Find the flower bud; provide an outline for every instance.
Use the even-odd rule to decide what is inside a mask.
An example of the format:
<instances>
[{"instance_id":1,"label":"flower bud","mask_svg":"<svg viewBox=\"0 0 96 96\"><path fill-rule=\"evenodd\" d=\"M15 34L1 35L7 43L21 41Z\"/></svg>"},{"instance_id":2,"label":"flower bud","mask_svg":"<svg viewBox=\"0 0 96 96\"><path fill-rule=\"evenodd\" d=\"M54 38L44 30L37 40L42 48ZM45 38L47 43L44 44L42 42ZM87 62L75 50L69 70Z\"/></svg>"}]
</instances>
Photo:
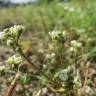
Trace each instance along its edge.
<instances>
[{"instance_id":1,"label":"flower bud","mask_svg":"<svg viewBox=\"0 0 96 96\"><path fill-rule=\"evenodd\" d=\"M25 29L24 26L20 25L14 25L14 26L10 28L10 30L11 34L14 39L18 38Z\"/></svg>"},{"instance_id":2,"label":"flower bud","mask_svg":"<svg viewBox=\"0 0 96 96\"><path fill-rule=\"evenodd\" d=\"M72 47L77 49L80 48L81 48L82 44L79 42L75 40L73 40L72 42L71 40L71 45Z\"/></svg>"},{"instance_id":3,"label":"flower bud","mask_svg":"<svg viewBox=\"0 0 96 96\"><path fill-rule=\"evenodd\" d=\"M82 43L79 42L75 40L74 40L72 41L71 42L71 46L69 50L69 51L74 52L78 52L76 51L82 47Z\"/></svg>"},{"instance_id":4,"label":"flower bud","mask_svg":"<svg viewBox=\"0 0 96 96\"><path fill-rule=\"evenodd\" d=\"M15 56L10 57L7 61L7 63L12 64L18 65L19 64L22 62L22 58L19 56L13 55Z\"/></svg>"},{"instance_id":5,"label":"flower bud","mask_svg":"<svg viewBox=\"0 0 96 96\"><path fill-rule=\"evenodd\" d=\"M51 35L52 40L60 43L64 43L66 41L67 37L67 35L65 31L51 31L53 32L49 32L50 37Z\"/></svg>"},{"instance_id":6,"label":"flower bud","mask_svg":"<svg viewBox=\"0 0 96 96\"><path fill-rule=\"evenodd\" d=\"M10 57L7 61L8 64L14 64L14 58L12 57Z\"/></svg>"},{"instance_id":7,"label":"flower bud","mask_svg":"<svg viewBox=\"0 0 96 96\"><path fill-rule=\"evenodd\" d=\"M13 46L14 43L12 39L8 39L10 40L7 40L7 46L10 46L8 47Z\"/></svg>"}]
</instances>

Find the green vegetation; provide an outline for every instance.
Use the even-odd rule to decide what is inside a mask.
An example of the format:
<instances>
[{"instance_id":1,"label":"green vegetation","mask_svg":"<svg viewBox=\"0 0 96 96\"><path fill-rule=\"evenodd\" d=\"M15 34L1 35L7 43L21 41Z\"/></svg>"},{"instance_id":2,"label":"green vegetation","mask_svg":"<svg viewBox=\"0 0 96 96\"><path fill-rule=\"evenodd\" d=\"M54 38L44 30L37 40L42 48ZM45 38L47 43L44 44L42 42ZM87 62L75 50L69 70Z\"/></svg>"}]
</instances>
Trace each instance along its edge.
<instances>
[{"instance_id":1,"label":"green vegetation","mask_svg":"<svg viewBox=\"0 0 96 96\"><path fill-rule=\"evenodd\" d=\"M1 62L3 61L5 65L0 64L0 75L3 79L4 84L6 90L8 88L7 93L1 85L1 94L8 93L4 96L22 96L20 95L27 96L55 96L95 96L96 94L96 38L96 11L96 1L86 0L79 0L81 1L74 0L70 0L67 2L61 2L57 0L41 2L43 0L39 0L39 3L30 5L15 6L6 8L0 8L0 27L2 31L0 34L0 41L1 45L0 50L3 48L4 53L0 54L0 58ZM8 48L5 47L7 44ZM14 89L12 86L13 83Z\"/></svg>"},{"instance_id":2,"label":"green vegetation","mask_svg":"<svg viewBox=\"0 0 96 96\"><path fill-rule=\"evenodd\" d=\"M91 31L95 26L95 5L96 3L94 1L96 0L93 0L93 2L85 0L87 2L82 1L81 3L79 2L60 3L53 3L51 2L50 4L42 5L43 4L37 5L36 4L34 5L22 6L12 7L5 9L7 8L1 8L0 11L0 26L3 27L9 25L19 24L23 24L27 26L27 27L37 31L37 30L42 31L46 31L53 30L53 28L58 28L58 27L62 29L66 28L76 30L76 31L80 29L85 29L85 31ZM86 4L86 8L85 6Z\"/></svg>"}]
</instances>

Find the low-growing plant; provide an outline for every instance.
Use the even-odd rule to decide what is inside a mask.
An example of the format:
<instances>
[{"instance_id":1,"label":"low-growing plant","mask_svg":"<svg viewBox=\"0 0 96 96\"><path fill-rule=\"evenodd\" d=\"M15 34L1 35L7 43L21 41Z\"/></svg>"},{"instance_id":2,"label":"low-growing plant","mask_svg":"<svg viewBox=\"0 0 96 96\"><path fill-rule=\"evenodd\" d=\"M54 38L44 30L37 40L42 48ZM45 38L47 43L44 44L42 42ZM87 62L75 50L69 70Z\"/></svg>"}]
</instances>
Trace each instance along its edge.
<instances>
[{"instance_id":1,"label":"low-growing plant","mask_svg":"<svg viewBox=\"0 0 96 96\"><path fill-rule=\"evenodd\" d=\"M13 84L15 84L17 79L18 79L22 68L20 68L24 65L21 66L21 62L22 62L24 58L28 63L29 64L35 69L38 71L38 69L40 73L45 77L52 83L54 82L48 77L50 76L48 76L41 70L39 70L39 67L32 63L30 59L30 58L27 57L23 52L20 45L19 44L19 38L22 33L23 31L24 33L25 28L21 25L14 25L13 27L2 30L4 31L0 33L0 39L4 41L8 47L12 48L15 52L15 56L14 54L11 58L10 56L9 59L7 61L8 64L12 64L12 66L17 66L17 73L12 83L12 84L8 90L7 94L5 95L7 96L11 96L12 94L13 88L15 85ZM24 76L24 73L22 77L21 75L21 80L23 83L26 82L26 79L28 82L28 78L25 76L27 76L26 71Z\"/></svg>"},{"instance_id":2,"label":"low-growing plant","mask_svg":"<svg viewBox=\"0 0 96 96\"><path fill-rule=\"evenodd\" d=\"M30 57L26 56L27 55L23 52L22 47L20 44L20 37L22 33L23 32L25 31L25 27L21 25L14 25L13 27L4 29L3 32L0 32L0 37L1 41L4 41L7 46L13 49L14 53L14 55L6 60L6 64L7 62L16 72L15 76L5 95L6 96L12 96L18 81L19 81L22 86L24 94L26 96L27 92L29 94L28 96L32 96L32 93L31 94L30 90L26 89L24 85L32 83L32 78L31 78L28 70L28 66L32 67L32 71L34 69L33 73L30 74L36 73L34 79L37 80L38 85L40 90L35 93L40 95L33 95L34 96L41 96L42 92L41 89L42 91L44 87L51 91L51 93L57 94L56 93L60 94L60 96L86 96L90 90L87 88L91 88L88 82L92 79L89 77L88 77L90 62L88 59L88 58L83 57L86 55L85 47L81 42L77 40L73 40L69 41L68 35L69 35L67 31L63 31L57 30L50 32L49 31L50 38L52 41L52 45L51 54L47 54L48 55L44 57L42 56L46 54L40 49L38 54L39 56L43 57L38 59L45 64L43 64L41 70L39 66L40 65L35 64L32 62ZM69 46L67 48L66 46L67 42L69 42ZM26 61L26 65L24 61L24 59ZM86 73L82 75L82 72ZM1 69L4 70L4 69L5 68ZM83 61L83 65L82 63ZM39 82L40 80L40 84Z\"/></svg>"}]
</instances>

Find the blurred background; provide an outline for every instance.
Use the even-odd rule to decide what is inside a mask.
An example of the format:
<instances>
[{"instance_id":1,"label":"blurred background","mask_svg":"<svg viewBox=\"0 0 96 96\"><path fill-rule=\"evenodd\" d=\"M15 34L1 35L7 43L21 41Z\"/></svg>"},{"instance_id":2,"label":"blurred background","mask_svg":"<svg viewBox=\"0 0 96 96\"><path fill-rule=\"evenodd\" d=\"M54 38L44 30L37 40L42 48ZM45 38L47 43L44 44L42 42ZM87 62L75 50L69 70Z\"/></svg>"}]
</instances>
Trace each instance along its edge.
<instances>
[{"instance_id":1,"label":"blurred background","mask_svg":"<svg viewBox=\"0 0 96 96\"><path fill-rule=\"evenodd\" d=\"M44 38L46 38L46 33L48 36L48 32L54 30L65 30L70 33L71 31L71 35L82 35L81 38L82 40L82 37L84 42L84 38L88 38L86 40L90 38L91 38L92 43L93 42L96 35L96 0L0 0L0 30L5 29L3 28L9 27L13 25L20 24L24 25L27 29L26 34L33 34L39 35ZM75 39L74 36L71 38Z\"/></svg>"},{"instance_id":2,"label":"blurred background","mask_svg":"<svg viewBox=\"0 0 96 96\"><path fill-rule=\"evenodd\" d=\"M96 20L95 22L96 16L96 10L95 5L96 7L96 1L94 0L59 0L0 0L0 29L11 26L15 24L21 24L26 26L27 28L28 29L32 31L45 31L47 32L54 29L54 28L59 29L69 28L68 29L68 30L83 31L87 31L87 32L91 31L91 32L95 30Z\"/></svg>"}]
</instances>

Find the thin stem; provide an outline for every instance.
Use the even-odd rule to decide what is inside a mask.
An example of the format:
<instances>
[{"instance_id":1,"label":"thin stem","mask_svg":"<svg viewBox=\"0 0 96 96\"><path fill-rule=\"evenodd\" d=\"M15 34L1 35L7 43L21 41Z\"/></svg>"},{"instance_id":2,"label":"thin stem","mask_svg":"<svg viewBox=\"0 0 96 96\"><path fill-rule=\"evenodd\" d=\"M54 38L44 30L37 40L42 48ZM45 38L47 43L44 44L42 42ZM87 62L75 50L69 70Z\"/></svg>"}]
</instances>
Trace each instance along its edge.
<instances>
[{"instance_id":1,"label":"thin stem","mask_svg":"<svg viewBox=\"0 0 96 96\"><path fill-rule=\"evenodd\" d=\"M61 45L61 47L60 58L61 63L63 66L63 45Z\"/></svg>"},{"instance_id":2,"label":"thin stem","mask_svg":"<svg viewBox=\"0 0 96 96\"><path fill-rule=\"evenodd\" d=\"M89 68L90 62L88 62L86 66L85 74L85 78L83 84L83 88L82 86L83 93L81 94L84 94L86 89L86 86L88 82L88 78Z\"/></svg>"},{"instance_id":3,"label":"thin stem","mask_svg":"<svg viewBox=\"0 0 96 96\"><path fill-rule=\"evenodd\" d=\"M64 64L64 46L63 44L61 50L62 60L62 64Z\"/></svg>"},{"instance_id":4,"label":"thin stem","mask_svg":"<svg viewBox=\"0 0 96 96\"><path fill-rule=\"evenodd\" d=\"M78 59L78 55L77 52L75 52L74 57L74 73L77 77L78 75L78 61L77 63Z\"/></svg>"},{"instance_id":5,"label":"thin stem","mask_svg":"<svg viewBox=\"0 0 96 96\"><path fill-rule=\"evenodd\" d=\"M60 63L62 66L64 62L63 58L64 60L63 55L63 47L64 49L63 44L59 45L61 44L57 44L57 46L60 46L59 52L60 50L59 55L60 59ZM57 50L56 49L56 51L57 51Z\"/></svg>"},{"instance_id":6,"label":"thin stem","mask_svg":"<svg viewBox=\"0 0 96 96\"><path fill-rule=\"evenodd\" d=\"M39 69L39 72L49 80L50 80L52 84L53 82L54 81L50 78L48 77L50 76L48 76L41 70L35 65L32 63L30 59L26 56L25 55L22 50L20 46L17 42L15 42L17 50L17 51L28 63L32 65L32 67L38 71Z\"/></svg>"},{"instance_id":7,"label":"thin stem","mask_svg":"<svg viewBox=\"0 0 96 96\"><path fill-rule=\"evenodd\" d=\"M15 88L17 84L17 80L18 80L20 74L19 70L20 66L18 66L18 70L12 82L11 83L11 84L8 89L6 94L4 95L7 96L12 96Z\"/></svg>"}]
</instances>

